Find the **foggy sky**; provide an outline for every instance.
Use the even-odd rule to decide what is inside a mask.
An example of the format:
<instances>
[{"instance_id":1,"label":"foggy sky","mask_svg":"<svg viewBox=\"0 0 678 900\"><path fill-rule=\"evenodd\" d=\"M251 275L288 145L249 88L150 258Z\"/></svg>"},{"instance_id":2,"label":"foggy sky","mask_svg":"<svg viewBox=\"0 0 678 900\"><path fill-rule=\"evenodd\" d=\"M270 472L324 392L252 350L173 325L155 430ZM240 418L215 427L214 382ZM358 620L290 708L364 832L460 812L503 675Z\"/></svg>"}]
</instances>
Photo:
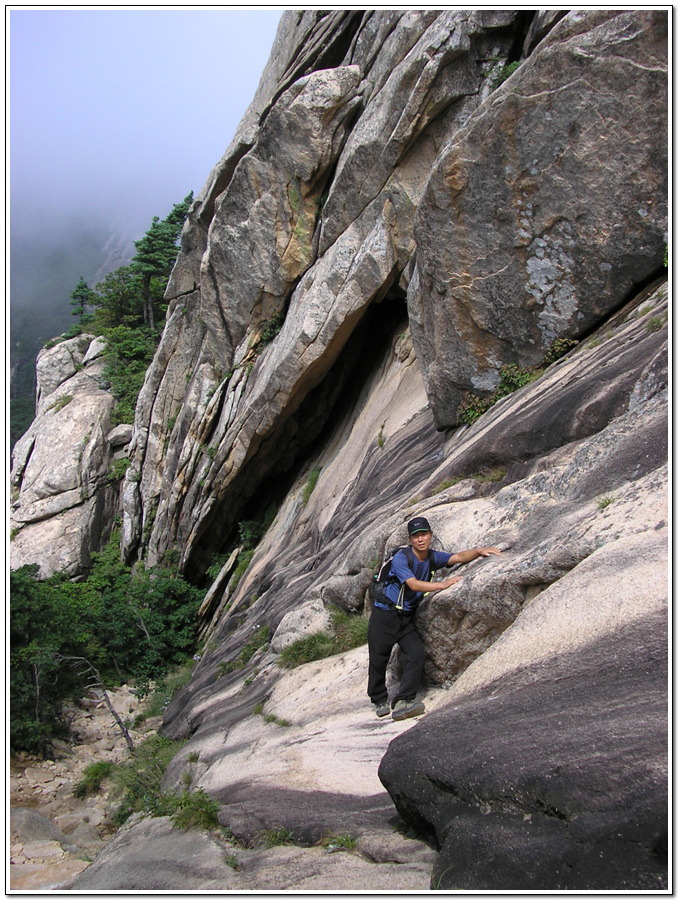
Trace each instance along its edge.
<instances>
[{"instance_id":1,"label":"foggy sky","mask_svg":"<svg viewBox=\"0 0 678 900\"><path fill-rule=\"evenodd\" d=\"M269 55L282 9L183 9L167 7L152 9L10 8L6 18L9 26L9 145L10 231L16 236L32 236L88 219L141 236L155 215L162 217L191 190L197 195L227 147L253 95Z\"/></svg>"}]
</instances>

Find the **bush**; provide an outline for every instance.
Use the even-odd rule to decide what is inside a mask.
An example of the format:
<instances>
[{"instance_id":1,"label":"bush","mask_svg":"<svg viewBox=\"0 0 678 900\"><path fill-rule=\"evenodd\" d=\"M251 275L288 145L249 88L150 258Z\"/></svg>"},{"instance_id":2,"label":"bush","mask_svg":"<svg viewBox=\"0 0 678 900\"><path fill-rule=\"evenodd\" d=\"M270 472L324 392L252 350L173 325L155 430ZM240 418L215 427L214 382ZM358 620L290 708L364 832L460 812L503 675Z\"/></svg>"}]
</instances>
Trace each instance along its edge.
<instances>
[{"instance_id":1,"label":"bush","mask_svg":"<svg viewBox=\"0 0 678 900\"><path fill-rule=\"evenodd\" d=\"M250 550L254 548L260 540L264 532L265 528L264 523L252 520L239 522L238 530L240 540L246 550Z\"/></svg>"},{"instance_id":2,"label":"bush","mask_svg":"<svg viewBox=\"0 0 678 900\"><path fill-rule=\"evenodd\" d=\"M62 705L66 699L81 697L84 689L76 670L60 661L59 656L83 657L98 669L104 682L114 684L133 678L140 685L161 677L171 667L183 663L194 652L197 639L197 612L203 595L173 570L161 567L133 573L119 561L119 533L114 533L111 543L99 554L93 556L92 571L84 581L74 584L62 573L41 581L37 577L37 565L10 572L10 737L12 751L41 752L53 735L67 735L67 728L62 718Z\"/></svg>"},{"instance_id":3,"label":"bush","mask_svg":"<svg viewBox=\"0 0 678 900\"><path fill-rule=\"evenodd\" d=\"M213 557L210 565L206 571L206 576L210 584L215 581L229 557L227 554L218 554Z\"/></svg>"},{"instance_id":4,"label":"bush","mask_svg":"<svg viewBox=\"0 0 678 900\"><path fill-rule=\"evenodd\" d=\"M268 643L269 627L265 625L262 627L257 627L254 632L243 646L237 658L228 662L223 662L218 666L217 677L221 677L234 671L244 669L247 663L257 651Z\"/></svg>"},{"instance_id":5,"label":"bush","mask_svg":"<svg viewBox=\"0 0 678 900\"><path fill-rule=\"evenodd\" d=\"M578 344L578 341L565 338L557 338L550 347L545 356L543 364L546 367L565 355Z\"/></svg>"},{"instance_id":6,"label":"bush","mask_svg":"<svg viewBox=\"0 0 678 900\"><path fill-rule=\"evenodd\" d=\"M127 456L119 459L114 459L111 464L107 476L107 483L111 484L115 484L123 479L127 470L131 466L131 461Z\"/></svg>"},{"instance_id":7,"label":"bush","mask_svg":"<svg viewBox=\"0 0 678 900\"><path fill-rule=\"evenodd\" d=\"M173 815L177 809L177 801L174 795L161 793L160 785L167 767L185 742L176 742L159 735L152 735L134 751L129 762L115 766L111 773L115 786L123 798L114 816L115 823L121 826L134 812L142 812L146 815L154 816Z\"/></svg>"},{"instance_id":8,"label":"bush","mask_svg":"<svg viewBox=\"0 0 678 900\"><path fill-rule=\"evenodd\" d=\"M248 550L240 554L238 558L238 562L234 573L232 577L231 586L233 592L234 592L248 567L254 555L254 550Z\"/></svg>"},{"instance_id":9,"label":"bush","mask_svg":"<svg viewBox=\"0 0 678 900\"><path fill-rule=\"evenodd\" d=\"M143 384L146 372L153 358L158 340L158 333L142 327L132 328L125 325L119 325L113 328L103 329L106 341L104 377L110 384L111 392L118 402L111 419L112 424L133 424L137 398Z\"/></svg>"},{"instance_id":10,"label":"bush","mask_svg":"<svg viewBox=\"0 0 678 900\"><path fill-rule=\"evenodd\" d=\"M285 311L281 311L274 318L267 322L267 323L262 330L259 341L260 345L264 346L273 341L282 328L286 317Z\"/></svg>"},{"instance_id":11,"label":"bush","mask_svg":"<svg viewBox=\"0 0 678 900\"><path fill-rule=\"evenodd\" d=\"M475 395L467 394L458 411L458 421L463 424L472 424L485 412L494 405L497 401L540 377L542 373L542 369L521 368L514 363L503 366L500 370L500 382L493 394L486 398L481 398Z\"/></svg>"},{"instance_id":12,"label":"bush","mask_svg":"<svg viewBox=\"0 0 678 900\"><path fill-rule=\"evenodd\" d=\"M493 79L493 86L495 90L498 87L514 73L520 65L520 61L515 61L502 67Z\"/></svg>"},{"instance_id":13,"label":"bush","mask_svg":"<svg viewBox=\"0 0 678 900\"><path fill-rule=\"evenodd\" d=\"M128 762L111 766L110 775L121 801L114 815L115 824L121 825L133 814L139 812L149 816L170 816L176 826L185 829L197 827L209 829L217 826L217 813L220 805L202 789L191 791L187 789L180 794L170 791L162 792L160 788L167 767L186 741L174 741L159 735L153 735L136 749Z\"/></svg>"},{"instance_id":14,"label":"bush","mask_svg":"<svg viewBox=\"0 0 678 900\"><path fill-rule=\"evenodd\" d=\"M656 332L662 329L665 323L665 319L660 316L656 316L651 318L648 322L646 326L648 333Z\"/></svg>"},{"instance_id":15,"label":"bush","mask_svg":"<svg viewBox=\"0 0 678 900\"><path fill-rule=\"evenodd\" d=\"M326 658L338 652L332 634L325 631L318 631L296 640L281 651L278 661L278 665L283 668L293 668L315 660Z\"/></svg>"},{"instance_id":16,"label":"bush","mask_svg":"<svg viewBox=\"0 0 678 900\"><path fill-rule=\"evenodd\" d=\"M143 723L146 719L162 715L171 702L175 694L189 682L194 663L194 659L187 663L175 668L165 675L153 690L145 703L144 708L135 718L135 727Z\"/></svg>"},{"instance_id":17,"label":"bush","mask_svg":"<svg viewBox=\"0 0 678 900\"><path fill-rule=\"evenodd\" d=\"M458 410L458 420L460 424L472 424L500 399L536 380L542 375L545 368L566 354L577 345L578 341L566 338L558 338L550 345L540 368L521 368L515 363L507 364L500 369L500 384L490 396L483 398L468 392Z\"/></svg>"},{"instance_id":18,"label":"bush","mask_svg":"<svg viewBox=\"0 0 678 900\"><path fill-rule=\"evenodd\" d=\"M83 773L83 777L75 786L73 792L75 797L82 799L90 795L98 792L104 779L110 776L113 769L113 763L106 761L98 761L87 766Z\"/></svg>"},{"instance_id":19,"label":"bush","mask_svg":"<svg viewBox=\"0 0 678 900\"><path fill-rule=\"evenodd\" d=\"M194 791L186 790L176 798L176 808L172 816L175 825L185 830L193 828L200 828L207 829L214 828L218 825L217 814L219 810L219 803L214 800L201 788Z\"/></svg>"}]
</instances>

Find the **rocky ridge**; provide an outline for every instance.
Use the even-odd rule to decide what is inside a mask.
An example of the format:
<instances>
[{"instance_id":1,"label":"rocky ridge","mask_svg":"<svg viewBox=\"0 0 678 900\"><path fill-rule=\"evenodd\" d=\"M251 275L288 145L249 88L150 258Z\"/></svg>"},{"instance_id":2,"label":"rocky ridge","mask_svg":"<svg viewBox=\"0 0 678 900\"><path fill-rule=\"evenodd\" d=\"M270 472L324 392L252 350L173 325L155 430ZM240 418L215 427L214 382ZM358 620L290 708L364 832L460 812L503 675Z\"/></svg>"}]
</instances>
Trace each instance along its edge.
<instances>
[{"instance_id":1,"label":"rocky ridge","mask_svg":"<svg viewBox=\"0 0 678 900\"><path fill-rule=\"evenodd\" d=\"M201 574L213 554L223 550L248 502L259 502L267 482L302 464L314 440L328 427L337 403L362 376L358 362L370 337L390 329L393 318L406 314L437 427L454 427L463 393L493 391L504 363L537 364L557 337L579 338L631 296L635 287L661 271L666 235L666 156L666 84L666 21L661 13L593 11L568 13L536 44L526 36L532 21L519 11L449 11L288 13L255 99L232 144L190 211L180 254L168 290L168 319L158 353L140 396L124 497L124 553L154 562L171 546L180 546L184 570ZM501 85L510 61L521 63ZM610 172L621 173L612 189Z\"/></svg>"}]
</instances>

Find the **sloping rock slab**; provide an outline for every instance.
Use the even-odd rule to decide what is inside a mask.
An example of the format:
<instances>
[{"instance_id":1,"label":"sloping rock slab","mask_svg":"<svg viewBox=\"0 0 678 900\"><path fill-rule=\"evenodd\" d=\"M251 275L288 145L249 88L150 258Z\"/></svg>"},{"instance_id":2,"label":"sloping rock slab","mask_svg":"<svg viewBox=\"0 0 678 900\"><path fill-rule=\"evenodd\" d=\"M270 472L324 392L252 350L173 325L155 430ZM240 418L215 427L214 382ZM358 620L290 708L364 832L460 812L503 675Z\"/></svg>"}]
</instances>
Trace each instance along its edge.
<instances>
[{"instance_id":1,"label":"sloping rock slab","mask_svg":"<svg viewBox=\"0 0 678 900\"><path fill-rule=\"evenodd\" d=\"M215 797L222 803L218 821L227 826L243 842L255 844L265 831L283 827L290 831L300 845L310 846L331 832L355 834L359 820L359 830L394 831L399 819L388 796L384 791L369 797L331 792L278 789L265 785L257 785L254 797L250 782L230 787Z\"/></svg>"},{"instance_id":2,"label":"sloping rock slab","mask_svg":"<svg viewBox=\"0 0 678 900\"><path fill-rule=\"evenodd\" d=\"M321 847L306 848L290 845L251 850L221 842L216 837L200 831L184 831L172 827L171 820L166 817L142 820L123 829L87 870L64 887L77 891L255 891L305 890L314 891L424 891L429 885L432 851L419 852L406 861L375 863L368 844L365 849L370 859L358 854L341 852L329 853Z\"/></svg>"},{"instance_id":3,"label":"sloping rock slab","mask_svg":"<svg viewBox=\"0 0 678 900\"><path fill-rule=\"evenodd\" d=\"M416 827L434 836L441 848L431 882L440 889L495 890L658 890L667 888L667 658L665 617L657 612L634 625L622 628L576 650L514 671L437 710L391 743L378 772L402 816Z\"/></svg>"},{"instance_id":4,"label":"sloping rock slab","mask_svg":"<svg viewBox=\"0 0 678 900\"><path fill-rule=\"evenodd\" d=\"M175 828L168 816L143 820L120 830L115 838L84 872L66 887L79 891L98 890L218 890L227 887L229 869L224 862L224 845L203 831L185 831Z\"/></svg>"}]
</instances>

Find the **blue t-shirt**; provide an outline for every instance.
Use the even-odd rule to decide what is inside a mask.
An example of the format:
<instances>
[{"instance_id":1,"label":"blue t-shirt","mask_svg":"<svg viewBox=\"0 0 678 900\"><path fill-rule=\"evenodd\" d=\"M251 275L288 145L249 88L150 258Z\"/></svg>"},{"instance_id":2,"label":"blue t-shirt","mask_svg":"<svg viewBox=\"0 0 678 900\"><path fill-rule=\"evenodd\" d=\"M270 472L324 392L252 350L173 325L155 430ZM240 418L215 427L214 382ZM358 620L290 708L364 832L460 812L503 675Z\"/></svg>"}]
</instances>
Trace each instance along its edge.
<instances>
[{"instance_id":1,"label":"blue t-shirt","mask_svg":"<svg viewBox=\"0 0 678 900\"><path fill-rule=\"evenodd\" d=\"M388 575L397 579L396 583L386 584L384 588L384 596L394 604L398 601L401 586L404 582L413 577L419 580L425 581L429 580L430 570L428 558L423 561L418 560L413 552L413 568L409 567L406 555L402 549L394 555ZM424 596L422 592L414 592L405 587L405 591L403 607L406 611L414 610L419 604ZM450 552L432 551L434 571L447 567L450 556ZM388 603L382 604L377 601L375 605L381 608L391 608Z\"/></svg>"}]
</instances>

